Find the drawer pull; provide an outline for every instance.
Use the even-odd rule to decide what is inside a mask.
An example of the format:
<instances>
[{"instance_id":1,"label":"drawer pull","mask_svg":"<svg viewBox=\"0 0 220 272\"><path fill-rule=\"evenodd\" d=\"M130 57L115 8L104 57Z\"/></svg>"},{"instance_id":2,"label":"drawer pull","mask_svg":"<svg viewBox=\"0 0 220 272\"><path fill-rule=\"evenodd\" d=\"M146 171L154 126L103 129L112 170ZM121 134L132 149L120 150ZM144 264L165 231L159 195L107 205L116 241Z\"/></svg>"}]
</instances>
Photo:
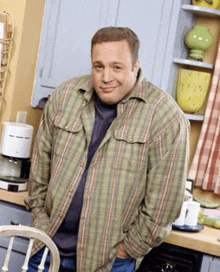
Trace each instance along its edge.
<instances>
[{"instance_id":1,"label":"drawer pull","mask_svg":"<svg viewBox=\"0 0 220 272\"><path fill-rule=\"evenodd\" d=\"M17 223L13 220L11 220L10 223L12 225L19 225L21 224Z\"/></svg>"}]
</instances>

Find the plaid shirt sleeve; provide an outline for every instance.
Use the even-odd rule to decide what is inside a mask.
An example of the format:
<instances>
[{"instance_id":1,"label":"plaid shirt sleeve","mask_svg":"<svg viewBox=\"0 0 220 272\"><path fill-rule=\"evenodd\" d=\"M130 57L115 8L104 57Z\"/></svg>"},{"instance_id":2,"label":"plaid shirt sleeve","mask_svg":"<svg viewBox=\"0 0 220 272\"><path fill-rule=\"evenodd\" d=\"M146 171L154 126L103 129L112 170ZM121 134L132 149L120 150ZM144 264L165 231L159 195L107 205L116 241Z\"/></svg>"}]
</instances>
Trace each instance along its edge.
<instances>
[{"instance_id":1,"label":"plaid shirt sleeve","mask_svg":"<svg viewBox=\"0 0 220 272\"><path fill-rule=\"evenodd\" d=\"M45 210L45 199L47 194L49 179L50 181L50 174L51 152L52 133L53 125L53 118L54 106L51 102L50 98L46 105L43 113L41 119L36 139L35 138L34 150L32 160L31 172L29 180L29 197L25 199L25 203L28 210L31 210L34 222L34 226L46 232L48 226L49 216Z\"/></svg>"},{"instance_id":2,"label":"plaid shirt sleeve","mask_svg":"<svg viewBox=\"0 0 220 272\"><path fill-rule=\"evenodd\" d=\"M138 219L128 233L124 241L124 247L128 254L134 258L137 258L146 254L154 247L159 245L167 239L171 231L171 224L179 215L185 190L185 186L189 149L188 137L189 131L189 122L179 110L175 118L169 114L167 116L163 117L158 114L157 126L155 126L156 133L152 132L153 136L149 148L149 159L147 181L147 186L144 200L140 209ZM170 113L173 114L171 109Z\"/></svg>"}]
</instances>

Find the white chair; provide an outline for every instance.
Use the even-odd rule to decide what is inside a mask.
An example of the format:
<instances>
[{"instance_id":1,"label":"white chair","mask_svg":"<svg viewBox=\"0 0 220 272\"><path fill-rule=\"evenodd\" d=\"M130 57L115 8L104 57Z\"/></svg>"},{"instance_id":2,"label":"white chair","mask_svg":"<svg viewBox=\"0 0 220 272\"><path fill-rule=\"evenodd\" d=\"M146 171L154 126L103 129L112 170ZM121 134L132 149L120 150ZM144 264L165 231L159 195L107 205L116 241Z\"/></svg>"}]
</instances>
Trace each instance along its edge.
<instances>
[{"instance_id":1,"label":"white chair","mask_svg":"<svg viewBox=\"0 0 220 272\"><path fill-rule=\"evenodd\" d=\"M59 271L60 259L58 250L55 244L49 236L45 233L35 228L31 227L24 226L18 225L6 225L4 226L0 226L0 237L6 237L6 236L10 237L9 243L6 256L5 259L4 264L1 271L4 272L8 271L8 267L11 253L13 247L14 237L16 236L29 238L29 242L25 259L21 272L26 272L28 269L28 264L30 257L34 239L37 239L41 241L45 244L45 248L40 265L38 267L38 272L42 272L44 270L44 266L48 252L50 251L50 266L49 271L52 272L57 272Z\"/></svg>"}]
</instances>

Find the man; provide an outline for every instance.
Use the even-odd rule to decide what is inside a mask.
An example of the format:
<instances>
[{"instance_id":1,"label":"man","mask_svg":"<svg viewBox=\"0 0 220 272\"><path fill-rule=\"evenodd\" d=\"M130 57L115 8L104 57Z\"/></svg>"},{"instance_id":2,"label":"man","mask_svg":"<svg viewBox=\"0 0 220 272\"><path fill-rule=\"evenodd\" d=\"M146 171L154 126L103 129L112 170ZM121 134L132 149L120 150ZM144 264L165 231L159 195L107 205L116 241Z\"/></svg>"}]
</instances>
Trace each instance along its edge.
<instances>
[{"instance_id":1,"label":"man","mask_svg":"<svg viewBox=\"0 0 220 272\"><path fill-rule=\"evenodd\" d=\"M85 76L72 79L66 82L53 92L45 107L35 144L30 181L30 195L26 201L27 208L32 210L34 226L44 231L52 237L59 250L61 258L60 271L77 271L82 272L105 271L133 271L142 258L154 247L160 245L170 234L172 222L178 217L183 199L187 169L188 149L188 124L184 115L175 102L168 94L147 81L141 69L138 57L139 41L135 33L127 28L108 27L100 30L93 36L91 53L92 61L92 76ZM43 246L40 242L33 247L33 254L28 271L34 271Z\"/></svg>"}]
</instances>

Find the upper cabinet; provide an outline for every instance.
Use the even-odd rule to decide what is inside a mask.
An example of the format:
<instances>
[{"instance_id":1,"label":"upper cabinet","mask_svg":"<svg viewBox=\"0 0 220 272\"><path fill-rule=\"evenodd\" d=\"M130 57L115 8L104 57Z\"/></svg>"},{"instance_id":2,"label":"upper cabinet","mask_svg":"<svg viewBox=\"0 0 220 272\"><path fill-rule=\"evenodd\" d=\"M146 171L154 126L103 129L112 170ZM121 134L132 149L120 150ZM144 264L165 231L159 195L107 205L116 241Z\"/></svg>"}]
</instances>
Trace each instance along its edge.
<instances>
[{"instance_id":1,"label":"upper cabinet","mask_svg":"<svg viewBox=\"0 0 220 272\"><path fill-rule=\"evenodd\" d=\"M173 85L173 78L175 74L175 66L172 60L174 51L176 52L181 51L177 43L175 44L178 21L181 4L186 1L180 0L156 0L152 1L140 0L136 1L130 0L89 0L73 1L47 0L46 4L38 63L35 84L32 102L32 107L43 107L48 97L54 89L67 79L91 73L91 55L90 48L91 40L95 32L102 27L111 26L116 26L129 27L137 34L141 41L140 54L141 65L148 80L170 93L172 93Z\"/></svg>"}]
</instances>

